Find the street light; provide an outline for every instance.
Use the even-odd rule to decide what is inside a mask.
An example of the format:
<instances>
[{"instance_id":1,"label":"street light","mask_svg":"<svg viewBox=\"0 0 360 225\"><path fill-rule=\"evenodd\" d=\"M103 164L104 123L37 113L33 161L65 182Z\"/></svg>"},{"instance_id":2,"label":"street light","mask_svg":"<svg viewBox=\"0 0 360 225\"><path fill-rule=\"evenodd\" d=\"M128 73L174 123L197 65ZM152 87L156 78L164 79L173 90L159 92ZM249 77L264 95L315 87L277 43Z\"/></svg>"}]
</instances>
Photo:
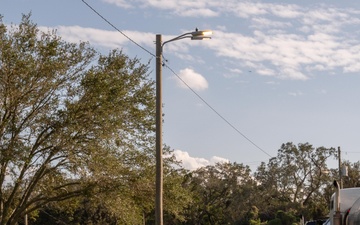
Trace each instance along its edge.
<instances>
[{"instance_id":1,"label":"street light","mask_svg":"<svg viewBox=\"0 0 360 225\"><path fill-rule=\"evenodd\" d=\"M156 181L155 218L155 225L163 225L163 170L162 133L162 54L163 46L167 43L187 38L189 38L192 40L197 40L210 39L211 37L212 31L208 30L200 31L197 29L193 32L189 32L181 35L169 40L162 43L162 35L157 33L156 38Z\"/></svg>"}]
</instances>

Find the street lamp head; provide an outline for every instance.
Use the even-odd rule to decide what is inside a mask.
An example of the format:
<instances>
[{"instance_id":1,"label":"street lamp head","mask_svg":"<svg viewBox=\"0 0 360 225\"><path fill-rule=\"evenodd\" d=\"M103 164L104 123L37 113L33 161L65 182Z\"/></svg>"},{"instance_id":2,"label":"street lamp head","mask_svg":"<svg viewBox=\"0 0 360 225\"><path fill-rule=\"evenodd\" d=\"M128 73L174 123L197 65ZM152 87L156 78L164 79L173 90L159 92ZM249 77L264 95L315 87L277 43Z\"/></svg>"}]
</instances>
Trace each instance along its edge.
<instances>
[{"instance_id":1,"label":"street lamp head","mask_svg":"<svg viewBox=\"0 0 360 225\"><path fill-rule=\"evenodd\" d=\"M196 30L195 31L191 33L191 38L192 40L196 40L211 39L210 35L212 35L212 31L210 30L205 30L199 31L196 27Z\"/></svg>"}]
</instances>

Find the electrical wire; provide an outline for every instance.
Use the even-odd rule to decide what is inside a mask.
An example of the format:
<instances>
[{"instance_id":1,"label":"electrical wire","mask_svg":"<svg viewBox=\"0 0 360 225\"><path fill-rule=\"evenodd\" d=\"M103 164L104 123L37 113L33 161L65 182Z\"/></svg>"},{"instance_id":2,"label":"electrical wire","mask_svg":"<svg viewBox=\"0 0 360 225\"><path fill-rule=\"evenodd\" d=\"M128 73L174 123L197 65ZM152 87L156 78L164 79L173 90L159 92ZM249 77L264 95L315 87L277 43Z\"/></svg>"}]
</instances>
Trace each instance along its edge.
<instances>
[{"instance_id":1,"label":"electrical wire","mask_svg":"<svg viewBox=\"0 0 360 225\"><path fill-rule=\"evenodd\" d=\"M223 116L214 108L203 98L193 89L177 74L174 70L165 64L163 65L170 70L178 79L182 82L205 104L216 114L226 123L232 128L239 134L248 141L254 146L265 154L271 158L272 158L272 156L260 147L244 134L239 130Z\"/></svg>"},{"instance_id":2,"label":"electrical wire","mask_svg":"<svg viewBox=\"0 0 360 225\"><path fill-rule=\"evenodd\" d=\"M109 21L98 12L84 0L81 1L85 4L95 13L106 22L117 31L120 33L130 41L136 45L149 54L154 57L156 57L155 54L154 54L139 44L128 36Z\"/></svg>"},{"instance_id":3,"label":"electrical wire","mask_svg":"<svg viewBox=\"0 0 360 225\"><path fill-rule=\"evenodd\" d=\"M167 68L179 79L205 104L217 115L226 123L239 134L259 150L271 158L273 157L254 142L244 134L231 123L204 99L193 89L171 68L165 63L163 63L163 66ZM156 58L156 55L151 52L139 44L128 36L109 21L98 12L84 0L81 1L85 4L94 12L101 18L117 31L120 33L133 43L152 56ZM167 61L166 59L165 62Z\"/></svg>"}]
</instances>

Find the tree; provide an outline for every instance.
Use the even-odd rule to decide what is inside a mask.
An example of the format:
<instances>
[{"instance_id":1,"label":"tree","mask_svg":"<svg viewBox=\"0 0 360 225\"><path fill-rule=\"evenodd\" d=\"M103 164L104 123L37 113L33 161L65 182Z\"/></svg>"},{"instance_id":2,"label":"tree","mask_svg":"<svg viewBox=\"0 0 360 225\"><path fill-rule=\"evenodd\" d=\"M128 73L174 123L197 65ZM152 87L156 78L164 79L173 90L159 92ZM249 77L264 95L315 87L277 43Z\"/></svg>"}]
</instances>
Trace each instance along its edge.
<instances>
[{"instance_id":1,"label":"tree","mask_svg":"<svg viewBox=\"0 0 360 225\"><path fill-rule=\"evenodd\" d=\"M264 191L264 196L268 196L269 200L274 197L279 201L283 208L296 210L305 215L311 218L316 214L309 209L317 209L321 206L327 205L326 199L322 195L323 190L330 184L330 176L322 172L328 169L326 163L327 158L336 156L336 152L334 148L330 148L320 147L315 149L313 146L307 143L295 145L289 141L289 143L283 144L278 151L278 156L269 160L267 167L263 163L259 168L255 176ZM265 193L271 193L270 197ZM318 197L316 202L314 197Z\"/></svg>"},{"instance_id":2,"label":"tree","mask_svg":"<svg viewBox=\"0 0 360 225\"><path fill-rule=\"evenodd\" d=\"M91 201L83 200L74 211L62 208L58 208L52 204L48 205L40 210L39 211L36 220L31 222L32 225L46 225L50 224L55 225L77 225L81 224L102 225L108 224L109 225L114 225L118 224L117 219L105 205L94 205Z\"/></svg>"},{"instance_id":3,"label":"tree","mask_svg":"<svg viewBox=\"0 0 360 225\"><path fill-rule=\"evenodd\" d=\"M86 43L73 44L65 42L52 31L46 33L40 32L36 25L30 19L31 15L24 15L19 26L8 27L0 21L0 174L0 200L1 204L0 225L14 225L26 214L30 214L50 203L55 203L82 196L96 196L92 193L124 193L113 197L115 199L125 222L134 215L142 215L142 208L137 204L126 204L136 202L137 191L145 191L135 188L145 184L146 191L151 191L150 185L153 181L147 176L142 177L138 174L149 174L149 169L153 164L154 103L154 82L148 79L147 66L140 63L138 59L130 59L118 50L114 50L106 56L99 54Z\"/></svg>"},{"instance_id":4,"label":"tree","mask_svg":"<svg viewBox=\"0 0 360 225\"><path fill-rule=\"evenodd\" d=\"M248 167L241 164L233 163L219 163L214 166L206 166L190 173L190 182L187 184L192 191L194 197L186 212L186 216L187 220L185 224L235 224L242 219L251 207L255 193L254 190L255 182L250 175L251 171Z\"/></svg>"},{"instance_id":5,"label":"tree","mask_svg":"<svg viewBox=\"0 0 360 225\"><path fill-rule=\"evenodd\" d=\"M348 172L347 176L344 176L343 179L343 187L345 188L360 187L360 161L352 163L348 161L344 161L346 162L342 162L342 165L347 167ZM338 174L338 171L335 170L336 174Z\"/></svg>"},{"instance_id":6,"label":"tree","mask_svg":"<svg viewBox=\"0 0 360 225\"><path fill-rule=\"evenodd\" d=\"M260 225L261 223L258 213L260 213L257 211L259 211L257 207L256 206L252 206L248 213L247 214L246 219L248 220L248 224L251 225Z\"/></svg>"},{"instance_id":7,"label":"tree","mask_svg":"<svg viewBox=\"0 0 360 225\"><path fill-rule=\"evenodd\" d=\"M275 219L271 220L266 224L271 225L296 225L299 220L296 216L294 216L292 212L285 212L281 210L278 210L276 213Z\"/></svg>"},{"instance_id":8,"label":"tree","mask_svg":"<svg viewBox=\"0 0 360 225\"><path fill-rule=\"evenodd\" d=\"M188 179L188 171L182 168L173 155L170 157L166 157L164 161L164 217L164 222L169 225L174 224L180 224L186 220L185 210L188 205L192 203L192 199L193 195L187 185ZM171 154L171 151L166 147L165 150L167 155Z\"/></svg>"}]
</instances>

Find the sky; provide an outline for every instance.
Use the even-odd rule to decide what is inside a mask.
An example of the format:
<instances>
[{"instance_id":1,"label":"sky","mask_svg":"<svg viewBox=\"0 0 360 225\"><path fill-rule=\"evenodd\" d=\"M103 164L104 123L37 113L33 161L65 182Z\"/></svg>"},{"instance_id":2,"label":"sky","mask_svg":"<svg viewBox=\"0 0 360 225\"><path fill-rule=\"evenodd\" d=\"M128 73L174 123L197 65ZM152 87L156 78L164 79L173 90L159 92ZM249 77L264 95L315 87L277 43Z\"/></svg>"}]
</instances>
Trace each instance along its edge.
<instances>
[{"instance_id":1,"label":"sky","mask_svg":"<svg viewBox=\"0 0 360 225\"><path fill-rule=\"evenodd\" d=\"M87 41L99 52L107 54L113 49L119 49L132 58L137 57L145 64L149 63L149 76L155 80L155 34L161 34L163 42L196 29L213 31L212 39L200 41L184 39L164 44L163 55L167 63L163 70L163 142L173 150L178 159L183 161L184 167L190 169L225 161L247 164L254 171L261 162L267 163L270 158L277 156L277 152L283 143L292 142L296 144L308 142L315 147L341 148L343 161L358 162L360 155L360 75L360 4L351 0L305 0L299 1L253 0L91 0L0 0L0 13L5 24L18 24L23 14L31 13L33 21L44 31L55 29L62 39L69 42ZM334 158L328 162L330 168L336 168L337 163Z\"/></svg>"}]
</instances>

